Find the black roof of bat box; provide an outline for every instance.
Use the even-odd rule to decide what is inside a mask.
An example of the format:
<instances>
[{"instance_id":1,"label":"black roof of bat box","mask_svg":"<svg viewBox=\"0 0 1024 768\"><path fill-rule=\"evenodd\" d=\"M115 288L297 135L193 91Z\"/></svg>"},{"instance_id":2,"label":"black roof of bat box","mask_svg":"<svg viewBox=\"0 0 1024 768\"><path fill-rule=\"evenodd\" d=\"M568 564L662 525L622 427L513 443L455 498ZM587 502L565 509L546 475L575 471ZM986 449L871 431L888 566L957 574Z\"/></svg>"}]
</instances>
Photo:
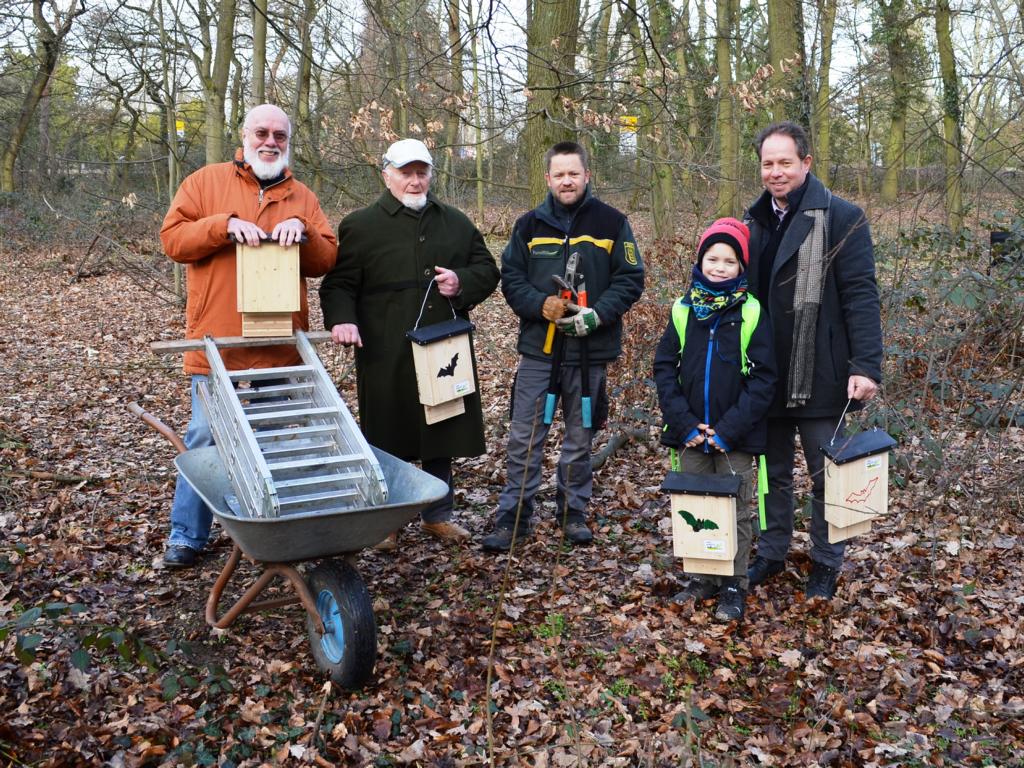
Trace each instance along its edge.
<instances>
[{"instance_id":1,"label":"black roof of bat box","mask_svg":"<svg viewBox=\"0 0 1024 768\"><path fill-rule=\"evenodd\" d=\"M407 332L406 336L413 342L422 346L451 337L472 332L475 327L470 321L462 318L454 318L443 322L425 326Z\"/></svg>"},{"instance_id":2,"label":"black roof of bat box","mask_svg":"<svg viewBox=\"0 0 1024 768\"><path fill-rule=\"evenodd\" d=\"M869 456L890 451L897 444L896 440L883 430L872 429L846 437L841 437L826 445L821 446L820 450L837 466Z\"/></svg>"},{"instance_id":3,"label":"black roof of bat box","mask_svg":"<svg viewBox=\"0 0 1024 768\"><path fill-rule=\"evenodd\" d=\"M741 475L706 474L669 471L663 482L661 490L671 493L681 493L693 495L732 497L738 497L741 483Z\"/></svg>"}]
</instances>

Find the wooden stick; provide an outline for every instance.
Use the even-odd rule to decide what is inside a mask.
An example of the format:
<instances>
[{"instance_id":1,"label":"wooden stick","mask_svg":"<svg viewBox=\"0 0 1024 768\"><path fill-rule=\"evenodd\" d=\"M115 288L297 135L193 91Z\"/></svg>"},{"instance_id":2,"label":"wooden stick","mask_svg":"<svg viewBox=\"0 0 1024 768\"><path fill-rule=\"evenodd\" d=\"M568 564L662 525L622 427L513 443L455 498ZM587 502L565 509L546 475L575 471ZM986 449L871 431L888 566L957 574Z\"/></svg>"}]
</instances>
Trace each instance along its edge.
<instances>
[{"instance_id":1,"label":"wooden stick","mask_svg":"<svg viewBox=\"0 0 1024 768\"><path fill-rule=\"evenodd\" d=\"M212 339L216 346L220 348L233 348L262 346L280 344L295 344L295 336L257 338L243 337L221 337ZM178 354L183 352L200 350L204 349L204 339L180 339L171 341L155 341L150 344L151 349L154 354ZM315 344L327 342L331 339L331 333L327 331L312 331L305 333L310 342Z\"/></svg>"},{"instance_id":2,"label":"wooden stick","mask_svg":"<svg viewBox=\"0 0 1024 768\"><path fill-rule=\"evenodd\" d=\"M73 475L68 475L38 470L5 469L0 475L7 477L25 477L33 479L54 481L58 483L65 484L92 483L97 481L97 478Z\"/></svg>"}]
</instances>

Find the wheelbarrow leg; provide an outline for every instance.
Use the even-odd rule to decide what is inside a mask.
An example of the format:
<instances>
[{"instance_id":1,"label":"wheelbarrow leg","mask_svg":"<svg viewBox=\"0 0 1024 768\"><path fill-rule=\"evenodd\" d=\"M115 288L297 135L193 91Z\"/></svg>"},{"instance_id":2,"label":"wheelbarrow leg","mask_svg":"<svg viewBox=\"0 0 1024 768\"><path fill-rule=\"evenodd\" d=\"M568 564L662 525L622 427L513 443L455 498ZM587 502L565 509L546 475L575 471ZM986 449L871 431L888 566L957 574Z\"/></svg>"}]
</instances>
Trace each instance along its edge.
<instances>
[{"instance_id":1,"label":"wheelbarrow leg","mask_svg":"<svg viewBox=\"0 0 1024 768\"><path fill-rule=\"evenodd\" d=\"M295 567L289 565L275 564L265 566L265 570L234 604L219 619L216 612L224 590L238 566L243 553L236 543L222 571L212 588L206 606L206 620L209 625L221 629L228 628L238 616L247 611L258 611L299 602L303 605L309 617L323 634L324 628L311 593L303 577ZM255 598L278 576L288 581L297 594L293 597L254 602Z\"/></svg>"}]
</instances>

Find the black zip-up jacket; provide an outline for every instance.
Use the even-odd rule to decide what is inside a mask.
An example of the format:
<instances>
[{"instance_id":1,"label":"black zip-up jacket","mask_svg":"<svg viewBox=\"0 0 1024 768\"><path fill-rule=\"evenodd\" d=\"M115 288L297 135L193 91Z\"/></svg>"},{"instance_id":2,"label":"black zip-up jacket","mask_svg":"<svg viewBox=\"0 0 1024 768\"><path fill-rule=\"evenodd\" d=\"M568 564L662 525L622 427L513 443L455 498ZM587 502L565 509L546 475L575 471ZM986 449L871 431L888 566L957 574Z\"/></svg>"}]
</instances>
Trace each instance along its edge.
<instances>
[{"instance_id":1,"label":"black zip-up jacket","mask_svg":"<svg viewBox=\"0 0 1024 768\"><path fill-rule=\"evenodd\" d=\"M589 361L597 363L611 362L621 354L622 317L641 295L644 285L643 265L627 216L592 196L589 185L583 201L566 222L560 222L555 213L553 196L549 193L540 206L519 218L502 256L501 287L507 302L521 320L517 348L522 355L541 360L551 360L543 351L548 324L542 315L543 300L560 292L551 275L564 276L567 258L572 251L580 254L578 273L583 275L588 295L588 305L596 311L602 324L587 338ZM564 363L579 364L580 339L566 337Z\"/></svg>"},{"instance_id":2,"label":"black zip-up jacket","mask_svg":"<svg viewBox=\"0 0 1024 768\"><path fill-rule=\"evenodd\" d=\"M740 354L741 304L737 304L702 321L698 321L691 309L686 328L686 340L680 358L680 340L671 317L656 350L654 362L654 376L666 430L662 431L661 443L681 448L700 423L706 423L714 429L727 450L739 450L756 454L763 453L766 447L767 415L774 394L776 378L771 329L764 307L747 349L749 368L748 376L742 376ZM704 443L695 450L705 450Z\"/></svg>"}]
</instances>

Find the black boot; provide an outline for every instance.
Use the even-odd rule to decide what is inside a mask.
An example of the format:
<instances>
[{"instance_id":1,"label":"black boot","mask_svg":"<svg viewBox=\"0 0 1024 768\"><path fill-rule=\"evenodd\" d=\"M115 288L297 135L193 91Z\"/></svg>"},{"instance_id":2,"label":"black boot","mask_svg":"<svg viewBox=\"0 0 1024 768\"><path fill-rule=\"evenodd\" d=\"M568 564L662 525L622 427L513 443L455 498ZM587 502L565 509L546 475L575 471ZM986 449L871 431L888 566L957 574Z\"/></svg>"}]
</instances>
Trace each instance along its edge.
<instances>
[{"instance_id":1,"label":"black boot","mask_svg":"<svg viewBox=\"0 0 1024 768\"><path fill-rule=\"evenodd\" d=\"M835 595L839 569L832 568L815 560L812 565L812 569L806 586L805 595L807 599L819 597L831 600Z\"/></svg>"},{"instance_id":2,"label":"black boot","mask_svg":"<svg viewBox=\"0 0 1024 768\"><path fill-rule=\"evenodd\" d=\"M785 567L784 561L778 560L770 560L757 554L754 558L748 570L747 574L750 588L756 586L772 577L782 572Z\"/></svg>"},{"instance_id":3,"label":"black boot","mask_svg":"<svg viewBox=\"0 0 1024 768\"><path fill-rule=\"evenodd\" d=\"M715 613L715 618L720 621L726 622L742 620L745 612L745 605L746 591L738 586L738 580L732 579L723 584L720 591Z\"/></svg>"}]
</instances>

